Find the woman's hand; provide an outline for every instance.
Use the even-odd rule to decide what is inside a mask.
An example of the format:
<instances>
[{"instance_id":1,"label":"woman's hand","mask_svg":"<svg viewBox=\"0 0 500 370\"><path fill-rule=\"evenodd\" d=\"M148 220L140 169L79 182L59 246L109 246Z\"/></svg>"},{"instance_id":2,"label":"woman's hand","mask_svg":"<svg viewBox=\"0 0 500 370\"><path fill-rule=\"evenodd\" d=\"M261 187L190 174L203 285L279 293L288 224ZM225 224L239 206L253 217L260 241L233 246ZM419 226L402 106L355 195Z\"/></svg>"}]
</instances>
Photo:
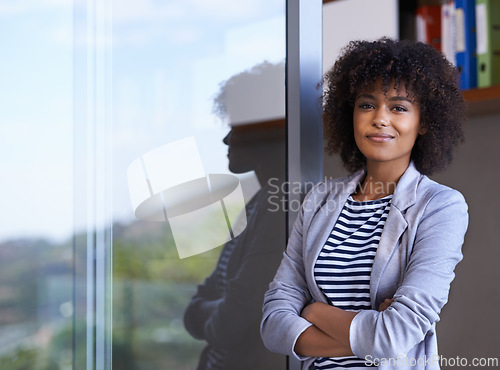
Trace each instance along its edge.
<instances>
[{"instance_id":1,"label":"woman's hand","mask_svg":"<svg viewBox=\"0 0 500 370\"><path fill-rule=\"evenodd\" d=\"M339 308L320 302L314 302L305 306L299 315L314 325L305 330L299 337L296 343L295 350L297 354L305 356L321 357L344 356L353 356L349 341L349 331L350 323L356 314L355 312L345 311ZM385 299L379 306L379 311L383 311L391 305L394 299Z\"/></svg>"},{"instance_id":2,"label":"woman's hand","mask_svg":"<svg viewBox=\"0 0 500 370\"><path fill-rule=\"evenodd\" d=\"M352 356L353 354L349 346L341 342L322 330L318 326L322 327L322 322L328 320L326 315L336 308L325 303L319 302L313 302L304 307L300 315L302 317L313 324L302 333L298 338L294 349L296 353L303 356L316 357L325 357Z\"/></svg>"},{"instance_id":3,"label":"woman's hand","mask_svg":"<svg viewBox=\"0 0 500 370\"><path fill-rule=\"evenodd\" d=\"M381 312L385 310L394 302L394 298L390 298L392 299L385 299L379 306L379 307L378 311Z\"/></svg>"}]
</instances>

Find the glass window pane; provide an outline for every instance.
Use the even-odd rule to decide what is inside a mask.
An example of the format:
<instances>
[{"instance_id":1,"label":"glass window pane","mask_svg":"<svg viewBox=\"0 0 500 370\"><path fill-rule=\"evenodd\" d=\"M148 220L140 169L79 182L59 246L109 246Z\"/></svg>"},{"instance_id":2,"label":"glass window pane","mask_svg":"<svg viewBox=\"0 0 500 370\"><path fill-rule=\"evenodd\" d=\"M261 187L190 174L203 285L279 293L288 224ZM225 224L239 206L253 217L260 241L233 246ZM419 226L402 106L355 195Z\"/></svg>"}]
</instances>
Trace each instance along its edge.
<instances>
[{"instance_id":1,"label":"glass window pane","mask_svg":"<svg viewBox=\"0 0 500 370\"><path fill-rule=\"evenodd\" d=\"M123 369L182 369L209 368L248 369L285 368L285 358L266 351L260 341L259 328L263 294L274 274L285 246L285 228L281 185L285 173L284 78L285 38L285 0L235 2L226 0L209 1L191 0L137 2L117 0L112 3L112 77L113 239L112 243L113 367Z\"/></svg>"},{"instance_id":2,"label":"glass window pane","mask_svg":"<svg viewBox=\"0 0 500 370\"><path fill-rule=\"evenodd\" d=\"M0 368L12 370L23 369L67 369L72 367L73 309L73 250L72 246L73 206L72 180L73 176L72 154L73 150L72 102L73 86L73 9L72 2L31 2L3 1L0 6L0 48L2 55L0 59L0 120L1 124L0 145L2 156L2 172L0 228Z\"/></svg>"}]
</instances>

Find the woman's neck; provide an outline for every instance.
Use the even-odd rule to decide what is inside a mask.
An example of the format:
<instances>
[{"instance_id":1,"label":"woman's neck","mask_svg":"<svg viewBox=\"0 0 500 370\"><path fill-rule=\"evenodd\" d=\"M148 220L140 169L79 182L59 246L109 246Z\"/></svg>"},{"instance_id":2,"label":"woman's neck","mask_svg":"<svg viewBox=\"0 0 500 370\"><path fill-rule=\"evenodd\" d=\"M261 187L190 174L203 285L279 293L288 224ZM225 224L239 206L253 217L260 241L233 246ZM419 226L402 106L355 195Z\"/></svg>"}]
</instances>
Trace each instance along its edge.
<instances>
[{"instance_id":1,"label":"woman's neck","mask_svg":"<svg viewBox=\"0 0 500 370\"><path fill-rule=\"evenodd\" d=\"M367 172L365 177L358 187L355 194L353 195L354 199L362 201L379 199L394 193L394 191L399 180L406 170L409 164L397 166L388 163L374 162L367 162Z\"/></svg>"}]
</instances>

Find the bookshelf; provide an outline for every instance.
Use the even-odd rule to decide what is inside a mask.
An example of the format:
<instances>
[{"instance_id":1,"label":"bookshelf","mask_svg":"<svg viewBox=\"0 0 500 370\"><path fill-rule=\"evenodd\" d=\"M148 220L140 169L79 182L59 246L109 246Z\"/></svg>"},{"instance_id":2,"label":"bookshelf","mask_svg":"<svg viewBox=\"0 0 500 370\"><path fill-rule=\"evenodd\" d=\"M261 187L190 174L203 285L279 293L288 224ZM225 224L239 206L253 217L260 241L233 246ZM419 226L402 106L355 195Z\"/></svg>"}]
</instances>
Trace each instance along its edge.
<instances>
[{"instance_id":1,"label":"bookshelf","mask_svg":"<svg viewBox=\"0 0 500 370\"><path fill-rule=\"evenodd\" d=\"M477 116L487 115L494 114L500 114L500 85L492 86L491 87L474 89L464 90L463 94L468 104L468 114L469 118Z\"/></svg>"},{"instance_id":2,"label":"bookshelf","mask_svg":"<svg viewBox=\"0 0 500 370\"><path fill-rule=\"evenodd\" d=\"M496 114L500 114L500 85L492 86L493 87L463 90L463 94L468 104L468 117L472 118L480 116ZM410 17L414 12L417 6L417 0L399 0L400 32L400 38L413 38L414 35L411 34L409 30L413 25ZM341 0L323 0L323 4L339 1Z\"/></svg>"}]
</instances>

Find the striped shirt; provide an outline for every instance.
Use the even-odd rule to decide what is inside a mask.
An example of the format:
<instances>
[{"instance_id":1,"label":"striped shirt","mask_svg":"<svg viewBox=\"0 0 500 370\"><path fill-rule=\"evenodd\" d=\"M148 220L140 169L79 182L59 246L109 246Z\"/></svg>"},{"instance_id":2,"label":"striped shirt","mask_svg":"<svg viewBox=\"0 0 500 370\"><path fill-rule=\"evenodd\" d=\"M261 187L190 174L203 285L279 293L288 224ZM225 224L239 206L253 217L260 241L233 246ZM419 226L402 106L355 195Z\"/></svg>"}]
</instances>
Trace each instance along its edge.
<instances>
[{"instance_id":1,"label":"striped shirt","mask_svg":"<svg viewBox=\"0 0 500 370\"><path fill-rule=\"evenodd\" d=\"M315 281L328 299L329 303L345 310L357 312L364 309L371 309L370 298L370 277L373 263L382 231L390 209L392 194L381 199L359 202L349 196L330 235L319 255L315 264L314 271ZM315 361L315 369L361 369L366 367L365 360L352 356L347 357L319 358Z\"/></svg>"}]
</instances>

